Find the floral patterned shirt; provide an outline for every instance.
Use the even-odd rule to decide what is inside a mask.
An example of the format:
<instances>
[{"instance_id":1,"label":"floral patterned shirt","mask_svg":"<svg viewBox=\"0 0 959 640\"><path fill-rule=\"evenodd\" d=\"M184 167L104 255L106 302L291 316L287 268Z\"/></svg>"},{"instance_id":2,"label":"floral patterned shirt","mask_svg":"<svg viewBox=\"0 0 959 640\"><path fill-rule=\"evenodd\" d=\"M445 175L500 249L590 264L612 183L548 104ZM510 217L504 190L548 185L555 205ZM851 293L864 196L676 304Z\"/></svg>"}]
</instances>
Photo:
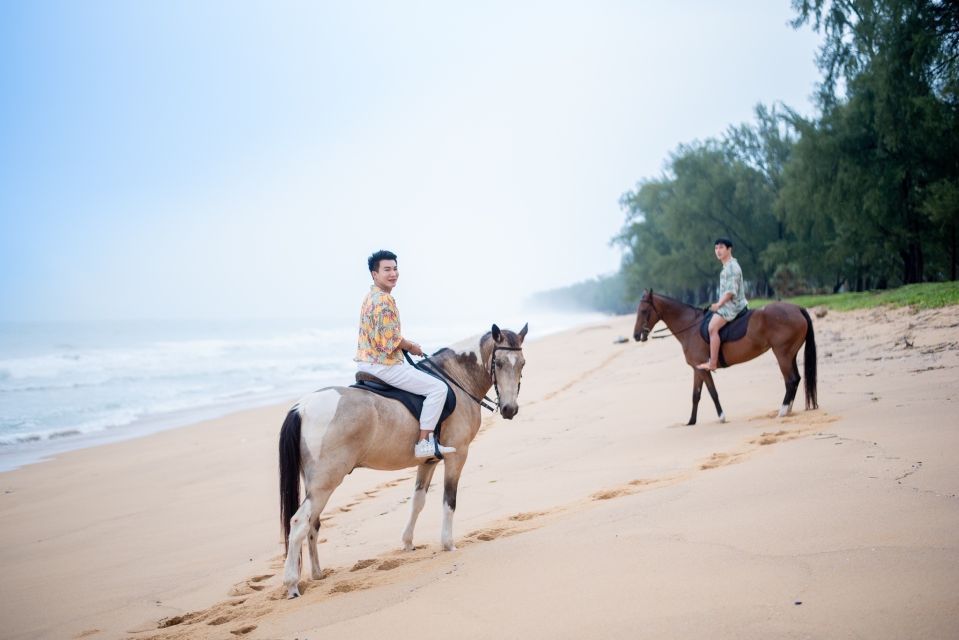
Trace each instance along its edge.
<instances>
[{"instance_id":1,"label":"floral patterned shirt","mask_svg":"<svg viewBox=\"0 0 959 640\"><path fill-rule=\"evenodd\" d=\"M392 296L373 285L361 304L357 352L354 361L388 365L395 365L403 362L400 344L402 340L399 315L395 300Z\"/></svg>"},{"instance_id":2,"label":"floral patterned shirt","mask_svg":"<svg viewBox=\"0 0 959 640\"><path fill-rule=\"evenodd\" d=\"M733 298L718 309L718 313L727 320L731 320L747 306L747 301L745 295L742 271L736 258L730 258L721 269L720 279L719 296L732 292Z\"/></svg>"}]
</instances>

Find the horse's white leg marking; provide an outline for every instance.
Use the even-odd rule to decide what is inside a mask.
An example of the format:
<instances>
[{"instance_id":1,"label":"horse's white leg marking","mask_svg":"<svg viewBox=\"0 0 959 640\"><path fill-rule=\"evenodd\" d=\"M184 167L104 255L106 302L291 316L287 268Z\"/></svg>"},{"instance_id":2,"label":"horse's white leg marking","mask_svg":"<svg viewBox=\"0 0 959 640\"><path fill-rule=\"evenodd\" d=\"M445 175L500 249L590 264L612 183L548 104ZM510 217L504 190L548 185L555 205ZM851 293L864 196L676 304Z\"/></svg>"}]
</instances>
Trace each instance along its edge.
<instances>
[{"instance_id":1,"label":"horse's white leg marking","mask_svg":"<svg viewBox=\"0 0 959 640\"><path fill-rule=\"evenodd\" d=\"M288 598L294 598L300 595L298 585L301 570L300 565L302 550L302 544L310 525L310 516L312 512L312 503L310 499L305 499L292 518L288 545L288 550L284 572L284 585L288 588Z\"/></svg>"},{"instance_id":2,"label":"horse's white leg marking","mask_svg":"<svg viewBox=\"0 0 959 640\"><path fill-rule=\"evenodd\" d=\"M726 416L724 412L720 414L719 419L720 423L725 423L726 421Z\"/></svg>"},{"instance_id":3,"label":"horse's white leg marking","mask_svg":"<svg viewBox=\"0 0 959 640\"><path fill-rule=\"evenodd\" d=\"M460 474L465 463L466 451L462 453L448 458L444 461L444 487L443 510L443 521L441 533L441 540L443 548L448 551L455 550L452 527L453 516L457 503L457 491Z\"/></svg>"},{"instance_id":4,"label":"horse's white leg marking","mask_svg":"<svg viewBox=\"0 0 959 640\"><path fill-rule=\"evenodd\" d=\"M783 417L787 415L790 409L790 405L783 404L780 409L778 415L778 417Z\"/></svg>"},{"instance_id":5,"label":"horse's white leg marking","mask_svg":"<svg viewBox=\"0 0 959 640\"><path fill-rule=\"evenodd\" d=\"M403 533L402 538L404 545L404 550L408 551L413 550L413 534L415 525L419 515L425 503L426 494L434 471L436 467L435 463L427 465L422 465L418 468L411 508L410 517L406 528Z\"/></svg>"},{"instance_id":6,"label":"horse's white leg marking","mask_svg":"<svg viewBox=\"0 0 959 640\"><path fill-rule=\"evenodd\" d=\"M413 534L416 521L425 503L426 489L416 488L414 492L411 509L410 518L402 536L402 540L404 545L404 550L410 551L413 550Z\"/></svg>"},{"instance_id":7,"label":"horse's white leg marking","mask_svg":"<svg viewBox=\"0 0 959 640\"><path fill-rule=\"evenodd\" d=\"M456 549L453 539L452 524L454 511L444 500L443 507L443 519L441 539L443 548L447 551L455 551Z\"/></svg>"}]
</instances>

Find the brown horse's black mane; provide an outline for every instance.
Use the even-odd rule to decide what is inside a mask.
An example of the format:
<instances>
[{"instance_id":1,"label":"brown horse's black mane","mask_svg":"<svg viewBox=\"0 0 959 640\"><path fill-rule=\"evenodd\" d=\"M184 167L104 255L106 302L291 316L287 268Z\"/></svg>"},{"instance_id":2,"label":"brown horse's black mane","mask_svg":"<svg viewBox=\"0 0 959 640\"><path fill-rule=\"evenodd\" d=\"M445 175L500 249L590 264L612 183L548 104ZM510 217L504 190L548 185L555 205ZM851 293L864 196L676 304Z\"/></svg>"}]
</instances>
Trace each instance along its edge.
<instances>
[{"instance_id":1,"label":"brown horse's black mane","mask_svg":"<svg viewBox=\"0 0 959 640\"><path fill-rule=\"evenodd\" d=\"M650 291L643 297L646 299L652 301L652 296L654 295L666 300L673 302L686 307L691 308L705 315L705 311L703 308L692 305L667 295Z\"/></svg>"}]
</instances>

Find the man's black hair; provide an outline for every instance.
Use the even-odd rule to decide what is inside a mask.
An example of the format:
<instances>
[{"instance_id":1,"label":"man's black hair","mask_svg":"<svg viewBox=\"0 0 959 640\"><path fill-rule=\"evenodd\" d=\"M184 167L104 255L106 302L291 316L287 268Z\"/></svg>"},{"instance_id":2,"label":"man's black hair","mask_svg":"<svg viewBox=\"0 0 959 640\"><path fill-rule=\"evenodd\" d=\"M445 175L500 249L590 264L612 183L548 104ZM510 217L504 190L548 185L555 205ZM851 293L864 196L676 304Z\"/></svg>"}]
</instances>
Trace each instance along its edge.
<instances>
[{"instance_id":1,"label":"man's black hair","mask_svg":"<svg viewBox=\"0 0 959 640\"><path fill-rule=\"evenodd\" d=\"M715 240L714 245L722 244L729 249L733 248L733 242L729 239L725 237L720 237Z\"/></svg>"},{"instance_id":2,"label":"man's black hair","mask_svg":"<svg viewBox=\"0 0 959 640\"><path fill-rule=\"evenodd\" d=\"M368 267L370 272L378 271L380 261L385 260L390 260L397 261L397 256L393 252L386 250L379 250L368 257Z\"/></svg>"}]
</instances>

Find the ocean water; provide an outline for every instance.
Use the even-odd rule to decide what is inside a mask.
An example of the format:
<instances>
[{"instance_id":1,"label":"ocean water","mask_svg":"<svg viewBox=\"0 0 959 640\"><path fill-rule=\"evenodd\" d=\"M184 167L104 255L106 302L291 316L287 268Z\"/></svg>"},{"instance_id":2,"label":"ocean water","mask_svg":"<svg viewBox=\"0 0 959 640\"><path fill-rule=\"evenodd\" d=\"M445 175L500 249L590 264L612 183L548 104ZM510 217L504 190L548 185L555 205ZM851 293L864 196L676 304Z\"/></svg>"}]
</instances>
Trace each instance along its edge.
<instances>
[{"instance_id":1,"label":"ocean water","mask_svg":"<svg viewBox=\"0 0 959 640\"><path fill-rule=\"evenodd\" d=\"M354 320L203 321L134 321L107 323L0 323L0 472L72 449L123 439L222 415L232 411L294 399L307 392L333 384L349 384L353 379L356 326ZM430 352L478 333L474 325L445 323L418 327L414 337ZM597 314L539 313L530 318L531 340L583 323L603 318Z\"/></svg>"}]
</instances>

